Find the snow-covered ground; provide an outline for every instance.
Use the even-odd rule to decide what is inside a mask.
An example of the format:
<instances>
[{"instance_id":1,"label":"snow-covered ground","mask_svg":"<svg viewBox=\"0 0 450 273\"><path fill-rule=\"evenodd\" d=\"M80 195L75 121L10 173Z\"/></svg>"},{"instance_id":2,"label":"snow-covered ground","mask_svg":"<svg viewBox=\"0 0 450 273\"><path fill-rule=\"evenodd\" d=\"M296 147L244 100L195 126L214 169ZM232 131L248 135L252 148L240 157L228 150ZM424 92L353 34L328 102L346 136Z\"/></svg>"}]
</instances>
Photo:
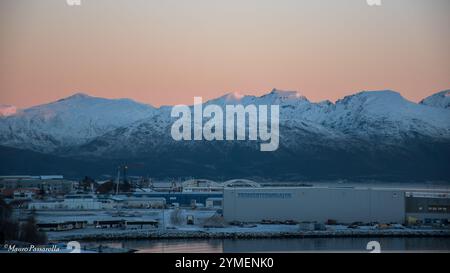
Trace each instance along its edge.
<instances>
[{"instance_id":1,"label":"snow-covered ground","mask_svg":"<svg viewBox=\"0 0 450 273\"><path fill-rule=\"evenodd\" d=\"M128 210L92 211L38 211L35 215L38 222L58 222L79 220L88 221L88 226L83 229L53 232L47 232L48 240L53 241L82 240L140 239L177 238L260 238L283 237L313 237L366 236L450 236L450 229L434 229L430 227L414 228L406 228L400 225L378 230L375 226L360 226L356 228L350 228L344 225L327 225L324 231L308 231L300 230L298 225L271 224L267 225L263 224L235 226L225 224L223 227L205 228L203 224L224 224L217 215L215 210L200 209L179 209L178 213L173 209L158 210L146 209L126 209ZM92 223L96 220L113 220L157 220L161 223L158 228L136 229L109 228L105 229L95 228ZM192 215L194 219L194 225L188 225L186 220L188 215Z\"/></svg>"}]
</instances>

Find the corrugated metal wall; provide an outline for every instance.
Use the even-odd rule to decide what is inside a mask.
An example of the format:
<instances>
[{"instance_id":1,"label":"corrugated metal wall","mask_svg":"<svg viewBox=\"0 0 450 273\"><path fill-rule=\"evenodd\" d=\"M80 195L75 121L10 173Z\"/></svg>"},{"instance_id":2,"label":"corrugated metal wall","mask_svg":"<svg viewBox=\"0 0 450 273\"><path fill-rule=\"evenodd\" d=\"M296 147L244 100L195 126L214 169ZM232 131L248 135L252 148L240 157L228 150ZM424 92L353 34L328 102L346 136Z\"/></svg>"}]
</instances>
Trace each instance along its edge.
<instances>
[{"instance_id":1,"label":"corrugated metal wall","mask_svg":"<svg viewBox=\"0 0 450 273\"><path fill-rule=\"evenodd\" d=\"M387 223L392 222L403 223L405 219L405 195L403 191L395 190L384 190L341 188L253 188L249 189L224 189L224 217L226 221L258 222L264 219L283 221L287 220L324 222L331 219L342 223L363 222L374 222Z\"/></svg>"}]
</instances>

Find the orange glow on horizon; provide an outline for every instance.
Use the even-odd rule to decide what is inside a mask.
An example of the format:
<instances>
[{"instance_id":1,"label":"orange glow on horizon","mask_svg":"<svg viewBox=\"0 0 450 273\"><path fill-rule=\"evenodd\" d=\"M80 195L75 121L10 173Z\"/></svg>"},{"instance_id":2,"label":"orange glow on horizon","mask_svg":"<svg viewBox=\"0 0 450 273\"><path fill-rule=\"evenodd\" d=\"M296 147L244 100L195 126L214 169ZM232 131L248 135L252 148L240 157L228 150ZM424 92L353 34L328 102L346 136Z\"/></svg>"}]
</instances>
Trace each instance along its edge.
<instances>
[{"instance_id":1,"label":"orange glow on horizon","mask_svg":"<svg viewBox=\"0 0 450 273\"><path fill-rule=\"evenodd\" d=\"M285 90L295 90L312 101L335 100L362 90L396 90L408 99L416 102L436 92L450 88L450 34L447 28L450 23L450 0L412 1L407 0L385 1L381 7L368 7L363 0L336 1L332 0L277 1L273 0L198 0L194 1L160 0L134 1L104 0L86 1L79 7L69 7L62 1L1 0L0 8L0 104L11 104L22 108L53 101L81 92L94 96L110 98L129 98L156 106L192 103L194 96L202 96L205 101L232 92L244 95L262 95L275 88Z\"/></svg>"}]
</instances>

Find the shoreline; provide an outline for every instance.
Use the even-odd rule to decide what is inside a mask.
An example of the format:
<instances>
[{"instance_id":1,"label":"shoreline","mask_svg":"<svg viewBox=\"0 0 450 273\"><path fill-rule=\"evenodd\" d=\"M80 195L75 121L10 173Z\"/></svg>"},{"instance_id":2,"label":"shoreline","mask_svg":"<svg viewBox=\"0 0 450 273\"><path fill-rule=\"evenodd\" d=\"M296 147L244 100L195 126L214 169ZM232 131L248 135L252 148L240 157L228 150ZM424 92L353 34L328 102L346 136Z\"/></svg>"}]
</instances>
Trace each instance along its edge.
<instances>
[{"instance_id":1,"label":"shoreline","mask_svg":"<svg viewBox=\"0 0 450 273\"><path fill-rule=\"evenodd\" d=\"M450 230L392 230L374 231L313 231L291 232L240 232L198 231L147 231L120 233L81 234L65 235L53 238L49 236L49 241L70 241L74 240L85 241L132 240L155 240L194 239L253 239L308 238L364 238L387 237L397 237L410 238L431 237L450 238Z\"/></svg>"}]
</instances>

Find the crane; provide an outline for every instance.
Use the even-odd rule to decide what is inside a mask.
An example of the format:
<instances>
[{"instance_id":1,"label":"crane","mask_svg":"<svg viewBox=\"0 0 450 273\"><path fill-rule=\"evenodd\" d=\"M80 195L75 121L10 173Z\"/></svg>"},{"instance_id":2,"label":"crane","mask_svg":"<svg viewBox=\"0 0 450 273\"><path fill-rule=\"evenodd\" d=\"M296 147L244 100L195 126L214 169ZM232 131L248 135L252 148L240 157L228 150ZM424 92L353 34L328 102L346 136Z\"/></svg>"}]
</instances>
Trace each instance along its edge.
<instances>
[{"instance_id":1,"label":"crane","mask_svg":"<svg viewBox=\"0 0 450 273\"><path fill-rule=\"evenodd\" d=\"M123 181L126 182L127 180L127 171L129 167L129 166L136 167L141 167L145 165L141 163L134 163L130 164L123 164L118 166L116 182L116 188L115 193L117 196L119 192L119 188L121 172L122 170L123 176Z\"/></svg>"}]
</instances>

